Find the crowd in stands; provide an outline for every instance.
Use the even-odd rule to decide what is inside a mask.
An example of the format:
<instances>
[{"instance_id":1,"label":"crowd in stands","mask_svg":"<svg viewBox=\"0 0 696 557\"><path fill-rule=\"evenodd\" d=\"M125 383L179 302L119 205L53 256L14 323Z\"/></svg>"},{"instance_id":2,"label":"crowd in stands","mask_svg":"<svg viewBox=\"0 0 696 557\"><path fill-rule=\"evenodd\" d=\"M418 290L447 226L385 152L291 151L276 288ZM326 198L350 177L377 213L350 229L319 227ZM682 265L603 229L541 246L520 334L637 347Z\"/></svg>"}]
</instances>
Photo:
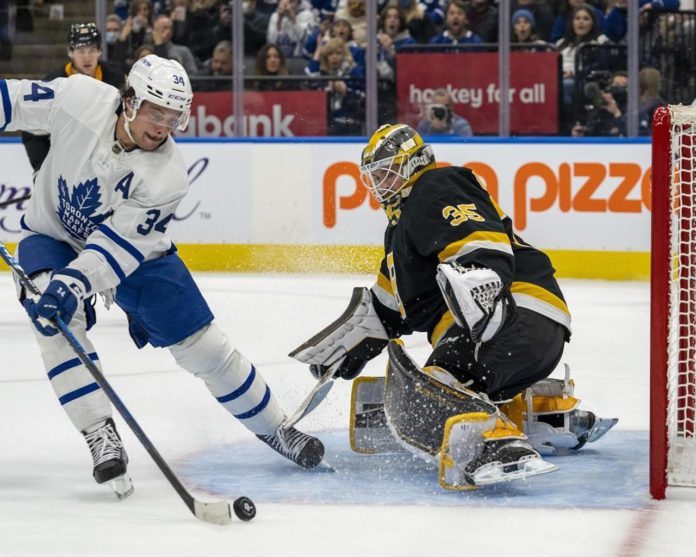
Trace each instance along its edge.
<instances>
[{"instance_id":1,"label":"crowd in stands","mask_svg":"<svg viewBox=\"0 0 696 557\"><path fill-rule=\"evenodd\" d=\"M242 2L244 17L244 51L246 87L260 90L321 89L327 91L332 133L363 133L365 56L367 41L367 0L246 0ZM113 13L107 17L105 32L108 60L127 70L138 57L153 53L179 61L195 81L195 91L230 90L232 67L232 3L227 0L113 0ZM560 134L593 134L595 129L611 130L611 135L625 135L621 103L608 104L618 121L608 127L589 124L587 119L595 108L607 113L606 105L594 106L583 90L586 72L581 83L576 75L578 51L586 45L625 44L628 0L511 0L510 38L514 50L532 52L555 50L560 53L562 72L558 83L562 92ZM429 50L466 51L494 50L498 41L498 0L374 0L377 4L377 68L379 80L388 84L380 89L389 103L397 72L396 53L405 48L412 51L420 46ZM675 12L680 8L679 0L640 0L641 39L649 34L652 39L669 43L669 23L656 25L651 15L662 11ZM451 101L435 103L446 107L448 126L436 121L422 123L427 134L475 135L467 121L461 122ZM641 58L641 67L652 66L660 79L664 61ZM696 20L689 18L691 39L696 36ZM611 96L610 87L619 87L608 79L602 92ZM388 110L380 110L380 119L392 117ZM306 76L308 80L289 80L287 76ZM683 48L694 49L694 40ZM688 100L669 98L671 102Z\"/></svg>"}]
</instances>

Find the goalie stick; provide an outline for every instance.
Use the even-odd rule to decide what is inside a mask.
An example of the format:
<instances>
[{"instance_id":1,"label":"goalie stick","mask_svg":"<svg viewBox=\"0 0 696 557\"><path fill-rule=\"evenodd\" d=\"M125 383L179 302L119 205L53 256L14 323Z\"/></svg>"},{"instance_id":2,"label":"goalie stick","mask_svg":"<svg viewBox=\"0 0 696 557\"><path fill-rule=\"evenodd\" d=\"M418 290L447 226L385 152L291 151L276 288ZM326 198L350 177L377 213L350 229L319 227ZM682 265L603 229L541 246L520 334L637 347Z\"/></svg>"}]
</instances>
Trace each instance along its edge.
<instances>
[{"instance_id":1,"label":"goalie stick","mask_svg":"<svg viewBox=\"0 0 696 557\"><path fill-rule=\"evenodd\" d=\"M113 404L160 470L189 509L198 519L213 524L226 525L231 522L231 507L227 501L204 502L196 499L189 493L147 436L133 416L101 372L88 356L77 339L65 324L61 318L57 317L51 320L51 324L59 330L81 362L88 370ZM21 284L25 288L34 295L41 295L40 291L2 242L0 242L0 256L10 268ZM235 514L242 520L250 520L255 514L255 508L251 500L245 497L241 497L234 501Z\"/></svg>"},{"instance_id":2,"label":"goalie stick","mask_svg":"<svg viewBox=\"0 0 696 557\"><path fill-rule=\"evenodd\" d=\"M13 198L0 202L0 209L2 209L11 205L14 204L20 203L28 200L31 198L31 194L29 194L24 196L16 198Z\"/></svg>"},{"instance_id":3,"label":"goalie stick","mask_svg":"<svg viewBox=\"0 0 696 557\"><path fill-rule=\"evenodd\" d=\"M336 372L346 357L342 357L331 365L326 372L320 379L294 413L285 422L284 427L288 428L293 426L310 413L322 402L333 386Z\"/></svg>"}]
</instances>

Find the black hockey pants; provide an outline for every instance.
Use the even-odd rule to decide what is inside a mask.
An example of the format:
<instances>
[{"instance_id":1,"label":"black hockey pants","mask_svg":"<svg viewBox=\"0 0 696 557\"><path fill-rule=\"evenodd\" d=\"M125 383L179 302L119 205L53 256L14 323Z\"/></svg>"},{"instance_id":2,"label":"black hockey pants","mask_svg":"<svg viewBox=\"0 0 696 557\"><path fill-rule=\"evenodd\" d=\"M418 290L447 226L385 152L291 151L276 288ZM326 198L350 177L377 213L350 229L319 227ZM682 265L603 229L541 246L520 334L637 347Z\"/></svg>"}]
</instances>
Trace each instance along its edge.
<instances>
[{"instance_id":1,"label":"black hockey pants","mask_svg":"<svg viewBox=\"0 0 696 557\"><path fill-rule=\"evenodd\" d=\"M477 392L485 392L493 402L511 398L526 388L550 375L561 359L567 334L566 329L560 324L528 309L518 307L514 320L496 335L491 341L481 344L477 352L475 343L471 340L468 332L455 324L443 336L425 365L442 367L464 383L473 380L469 388Z\"/></svg>"}]
</instances>

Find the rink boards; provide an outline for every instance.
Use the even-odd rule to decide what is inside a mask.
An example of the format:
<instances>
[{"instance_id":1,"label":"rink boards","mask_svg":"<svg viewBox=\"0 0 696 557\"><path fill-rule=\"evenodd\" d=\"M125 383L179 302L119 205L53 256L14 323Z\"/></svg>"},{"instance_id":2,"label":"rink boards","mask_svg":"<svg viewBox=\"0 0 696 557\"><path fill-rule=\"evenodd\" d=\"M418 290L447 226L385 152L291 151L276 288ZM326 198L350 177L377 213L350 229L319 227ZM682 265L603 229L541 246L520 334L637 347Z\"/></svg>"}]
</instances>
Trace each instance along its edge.
<instances>
[{"instance_id":1,"label":"rink boards","mask_svg":"<svg viewBox=\"0 0 696 557\"><path fill-rule=\"evenodd\" d=\"M360 182L358 163L364 140L331 140L320 138L302 140L205 140L185 139L179 140L192 185L168 230L188 263L194 270L321 272L372 272L378 267L386 218ZM648 278L650 241L650 145L648 141L572 141L537 139L512 140L476 139L468 141L432 143L439 164L470 166L481 175L493 197L512 218L520 237L548 251L561 277L627 279ZM31 171L22 145L13 138L0 143L0 203L30 191ZM19 221L24 205L0 208L0 240L13 245L19 238Z\"/></svg>"}]
</instances>

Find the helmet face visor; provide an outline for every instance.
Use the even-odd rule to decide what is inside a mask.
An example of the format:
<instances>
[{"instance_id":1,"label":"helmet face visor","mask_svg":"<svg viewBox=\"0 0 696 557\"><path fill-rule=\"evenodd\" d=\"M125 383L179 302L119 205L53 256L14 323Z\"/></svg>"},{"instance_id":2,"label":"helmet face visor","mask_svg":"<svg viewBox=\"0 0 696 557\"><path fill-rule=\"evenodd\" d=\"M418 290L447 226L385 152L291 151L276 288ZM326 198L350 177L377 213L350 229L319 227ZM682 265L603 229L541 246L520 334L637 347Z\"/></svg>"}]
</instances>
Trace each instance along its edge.
<instances>
[{"instance_id":1,"label":"helmet face visor","mask_svg":"<svg viewBox=\"0 0 696 557\"><path fill-rule=\"evenodd\" d=\"M381 203L383 203L400 191L407 177L403 176L404 166L407 158L404 154L365 164L360 167L361 181L374 197Z\"/></svg>"},{"instance_id":2,"label":"helmet face visor","mask_svg":"<svg viewBox=\"0 0 696 557\"><path fill-rule=\"evenodd\" d=\"M138 112L138 117L143 120L155 125L165 127L173 131L174 129L184 130L188 122L190 111L181 112L168 108L162 107L150 102L144 102L140 104Z\"/></svg>"}]
</instances>

